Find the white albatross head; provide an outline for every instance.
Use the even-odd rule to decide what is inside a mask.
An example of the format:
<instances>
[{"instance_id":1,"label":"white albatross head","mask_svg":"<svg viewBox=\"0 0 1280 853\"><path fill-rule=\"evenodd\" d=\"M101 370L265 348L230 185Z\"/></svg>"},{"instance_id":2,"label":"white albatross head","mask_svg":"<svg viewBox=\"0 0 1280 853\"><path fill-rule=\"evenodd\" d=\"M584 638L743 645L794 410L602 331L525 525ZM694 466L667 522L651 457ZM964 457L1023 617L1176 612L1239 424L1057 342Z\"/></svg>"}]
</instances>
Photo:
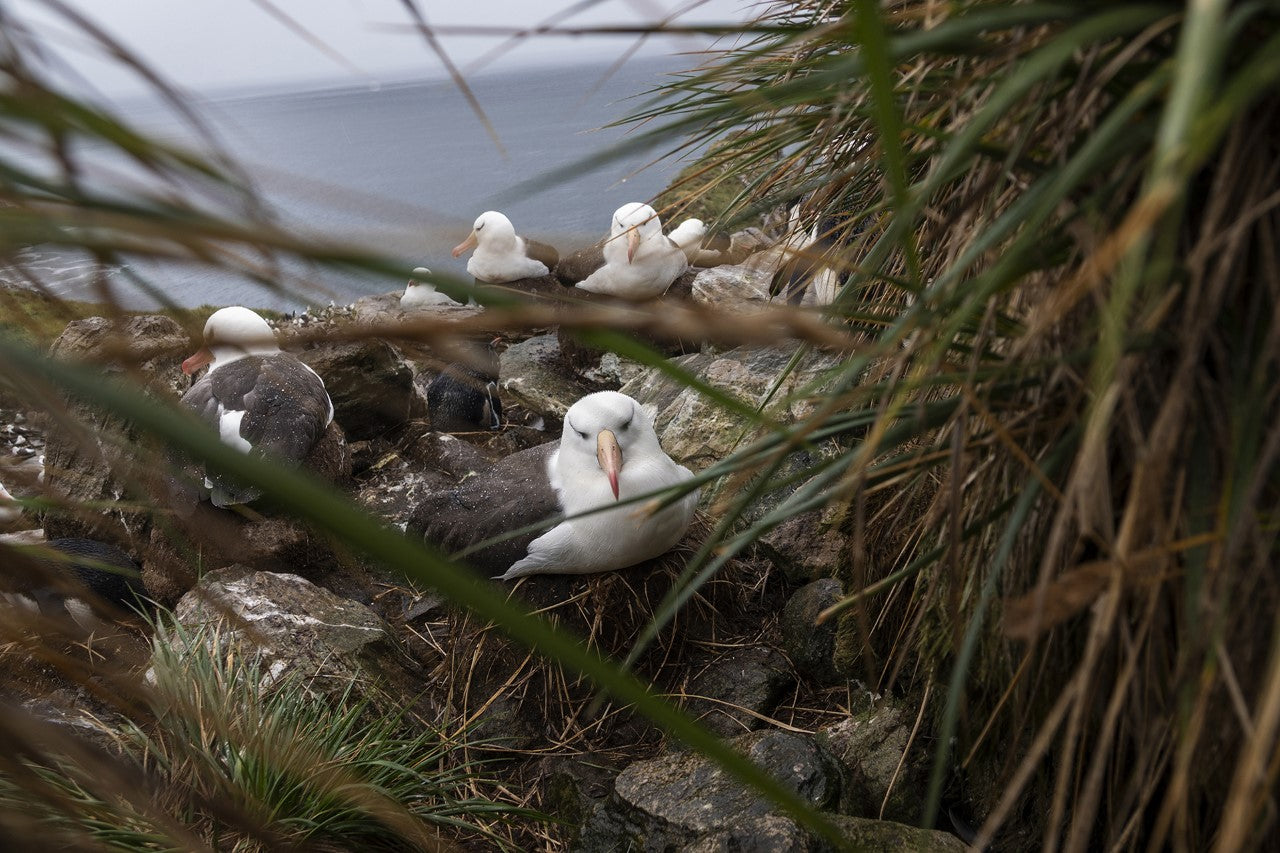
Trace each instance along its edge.
<instances>
[{"instance_id":1,"label":"white albatross head","mask_svg":"<svg viewBox=\"0 0 1280 853\"><path fill-rule=\"evenodd\" d=\"M706 227L703 221L697 218L690 218L685 220L667 235L674 243L680 247L690 261L697 255L707 231Z\"/></svg>"},{"instance_id":2,"label":"white albatross head","mask_svg":"<svg viewBox=\"0 0 1280 853\"><path fill-rule=\"evenodd\" d=\"M582 397L566 411L559 452L559 464L579 473L590 472L595 466L607 478L615 499L619 499L619 475L627 461L648 458L655 454L664 455L652 423L640 405L630 397L615 391L602 391Z\"/></svg>"},{"instance_id":3,"label":"white albatross head","mask_svg":"<svg viewBox=\"0 0 1280 853\"><path fill-rule=\"evenodd\" d=\"M631 263L640 244L645 241L662 235L660 220L656 212L650 205L639 202L631 202L620 207L615 211L611 226L610 239L605 248L606 258L612 262L620 262L620 258L610 257L620 254L625 241L627 263Z\"/></svg>"},{"instance_id":4,"label":"white albatross head","mask_svg":"<svg viewBox=\"0 0 1280 853\"><path fill-rule=\"evenodd\" d=\"M230 306L214 312L206 322L203 333L204 346L194 354L182 362L181 368L184 374L190 374L205 365L210 365L210 371L248 355L269 355L280 351L272 329L263 318L250 309L240 306Z\"/></svg>"},{"instance_id":5,"label":"white albatross head","mask_svg":"<svg viewBox=\"0 0 1280 853\"><path fill-rule=\"evenodd\" d=\"M514 247L516 243L516 232L509 218L497 211L486 211L475 220L472 231L466 239L452 250L452 255L455 259L470 249L480 247L489 247L498 250Z\"/></svg>"}]
</instances>

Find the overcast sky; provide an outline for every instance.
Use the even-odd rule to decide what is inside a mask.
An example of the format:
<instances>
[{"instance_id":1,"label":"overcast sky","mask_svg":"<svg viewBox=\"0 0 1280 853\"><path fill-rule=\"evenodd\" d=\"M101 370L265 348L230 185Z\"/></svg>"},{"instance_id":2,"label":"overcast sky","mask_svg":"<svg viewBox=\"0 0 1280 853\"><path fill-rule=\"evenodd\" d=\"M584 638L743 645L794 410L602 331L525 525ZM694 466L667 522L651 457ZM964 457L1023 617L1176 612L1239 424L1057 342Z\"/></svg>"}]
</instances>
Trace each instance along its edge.
<instances>
[{"instance_id":1,"label":"overcast sky","mask_svg":"<svg viewBox=\"0 0 1280 853\"><path fill-rule=\"evenodd\" d=\"M77 9L180 86L200 92L297 82L343 80L375 83L415 76L441 76L445 67L413 25L404 0L62 0ZM531 27L572 12L557 23L562 27L587 27L651 23L678 13L678 24L729 23L746 19L754 0L460 0L413 0L431 27ZM478 73L480 63L506 42L506 49L484 67L495 69L621 55L635 43L635 36L532 37L514 44L496 36L443 34L440 42L463 72ZM35 28L76 71L105 93L126 94L146 87L116 63L102 61L86 40L57 19L42 0L11 0L7 4L14 18ZM708 40L667 36L648 40L642 49L648 54L696 50Z\"/></svg>"}]
</instances>

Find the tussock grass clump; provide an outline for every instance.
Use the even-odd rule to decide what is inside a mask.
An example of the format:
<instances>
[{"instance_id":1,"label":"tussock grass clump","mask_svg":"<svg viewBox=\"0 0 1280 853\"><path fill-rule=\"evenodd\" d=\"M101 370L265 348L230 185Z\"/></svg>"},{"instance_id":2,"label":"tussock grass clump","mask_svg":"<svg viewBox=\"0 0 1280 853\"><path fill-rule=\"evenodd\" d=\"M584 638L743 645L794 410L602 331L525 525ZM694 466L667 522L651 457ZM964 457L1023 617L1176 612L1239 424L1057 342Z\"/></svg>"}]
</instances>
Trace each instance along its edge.
<instances>
[{"instance_id":1,"label":"tussock grass clump","mask_svg":"<svg viewBox=\"0 0 1280 853\"><path fill-rule=\"evenodd\" d=\"M678 139L677 152L714 139L702 171L727 187L751 176L721 220L749 217L796 198L801 227L820 226L832 239L825 259L849 278L826 316L835 324L875 329L875 344L851 356L829 386L834 398L804 428L851 439L784 507L842 506L849 561L840 569L853 595L828 617L844 619L842 659L856 675L881 686L926 689L936 746L934 779L921 819L930 824L945 790L970 804L987 840L1012 849L1238 849L1277 842L1273 785L1280 760L1277 540L1280 488L1280 272L1273 258L1279 223L1280 19L1273 6L1231 4L842 2L798 0L770 5L751 32L669 86L670 98L640 116L649 139ZM731 464L768 463L757 448L745 448Z\"/></svg>"},{"instance_id":2,"label":"tussock grass clump","mask_svg":"<svg viewBox=\"0 0 1280 853\"><path fill-rule=\"evenodd\" d=\"M37 828L77 847L95 844L121 849L200 849L266 850L297 846L351 849L438 849L468 838L483 838L500 847L495 829L515 815L533 819L533 813L497 801L476 760L461 757L462 732L450 733L405 716L375 711L369 700L350 693L337 702L311 693L302 678L274 679L257 663L215 636L202 638L178 631L176 641L158 631L147 687L139 687L149 713L114 729L114 749L103 753L76 741L53 741L47 750L31 749L9 757L0 771L0 819L17 838Z\"/></svg>"}]
</instances>

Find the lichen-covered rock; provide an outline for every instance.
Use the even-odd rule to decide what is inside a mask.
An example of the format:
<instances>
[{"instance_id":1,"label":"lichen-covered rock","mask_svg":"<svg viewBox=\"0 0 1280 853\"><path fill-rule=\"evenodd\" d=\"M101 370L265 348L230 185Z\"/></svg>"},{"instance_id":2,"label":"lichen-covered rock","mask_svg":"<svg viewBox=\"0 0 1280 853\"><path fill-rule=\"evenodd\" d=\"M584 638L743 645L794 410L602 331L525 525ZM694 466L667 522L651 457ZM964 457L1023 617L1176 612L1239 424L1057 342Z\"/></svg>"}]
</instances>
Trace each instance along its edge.
<instances>
[{"instance_id":1,"label":"lichen-covered rock","mask_svg":"<svg viewBox=\"0 0 1280 853\"><path fill-rule=\"evenodd\" d=\"M837 627L834 619L817 625L817 617L824 610L839 601L842 596L842 587L839 581L832 578L823 578L805 585L795 592L788 600L782 611L781 622L784 649L800 674L822 684L834 684L839 682L840 676L833 662Z\"/></svg>"},{"instance_id":2,"label":"lichen-covered rock","mask_svg":"<svg viewBox=\"0 0 1280 853\"><path fill-rule=\"evenodd\" d=\"M850 559L847 537L830 523L830 518L837 515L830 506L793 515L763 534L756 542L757 553L770 561L793 584L802 584L834 573Z\"/></svg>"},{"instance_id":3,"label":"lichen-covered rock","mask_svg":"<svg viewBox=\"0 0 1280 853\"><path fill-rule=\"evenodd\" d=\"M695 302L712 307L720 311L739 313L747 313L760 310L768 305L771 272L743 264L712 267L699 272L692 285L692 297Z\"/></svg>"},{"instance_id":4,"label":"lichen-covered rock","mask_svg":"<svg viewBox=\"0 0 1280 853\"><path fill-rule=\"evenodd\" d=\"M765 724L761 718L771 713L794 678L787 657L771 646L750 646L731 650L717 657L691 679L684 692L688 695L685 706L704 726L720 735L733 735L757 729Z\"/></svg>"},{"instance_id":5,"label":"lichen-covered rock","mask_svg":"<svg viewBox=\"0 0 1280 853\"><path fill-rule=\"evenodd\" d=\"M749 425L745 418L707 399L695 390L684 388L658 369L651 369L620 388L655 414L655 426L664 449L677 462L697 471L723 459L755 434L757 428ZM753 407L763 401L794 354L793 349L741 347L720 354L702 353L675 359L675 363L701 380L734 396ZM830 355L812 354L803 359L778 388L766 410L768 416L782 423L793 423L810 413L817 404L817 398L788 399L799 389L808 385L837 363ZM706 505L715 495L715 488L704 488L702 502Z\"/></svg>"},{"instance_id":6,"label":"lichen-covered rock","mask_svg":"<svg viewBox=\"0 0 1280 853\"><path fill-rule=\"evenodd\" d=\"M260 663L265 687L289 675L303 678L311 690L336 697L357 683L361 695L377 693L376 688L402 687L412 692L414 683L406 678L408 658L398 649L386 624L367 606L342 598L296 575L252 571L240 565L208 573L179 602L173 613L187 637L202 643L220 642L222 649L232 648ZM171 644L181 648L184 640L173 637Z\"/></svg>"},{"instance_id":7,"label":"lichen-covered rock","mask_svg":"<svg viewBox=\"0 0 1280 853\"><path fill-rule=\"evenodd\" d=\"M500 389L512 397L527 409L542 416L560 421L569 407L581 397L601 389L580 376L562 359L556 335L548 334L534 337L510 347L502 353L500 367Z\"/></svg>"},{"instance_id":8,"label":"lichen-covered rock","mask_svg":"<svg viewBox=\"0 0 1280 853\"><path fill-rule=\"evenodd\" d=\"M136 450L145 437L119 417L83 403L67 401L67 418L50 419L45 455L45 490L73 512L46 513L44 524L49 538L85 537L105 541L135 552L145 543L151 519L148 511L127 508L139 501L147 504L157 490L156 472ZM180 362L191 346L190 338L176 322L164 316L136 316L119 325L108 318L94 317L71 322L51 346L50 353L55 359L88 363L112 378L125 374L141 383L149 395L174 399L185 390L189 381L181 374Z\"/></svg>"},{"instance_id":9,"label":"lichen-covered rock","mask_svg":"<svg viewBox=\"0 0 1280 853\"><path fill-rule=\"evenodd\" d=\"M384 434L405 424L409 419L417 397L413 369L398 349L389 343L373 338L366 338L358 341L320 345L300 352L298 357L322 378L334 406L334 418L342 427L349 441L363 440Z\"/></svg>"},{"instance_id":10,"label":"lichen-covered rock","mask_svg":"<svg viewBox=\"0 0 1280 853\"><path fill-rule=\"evenodd\" d=\"M889 820L880 820L839 815L832 815L828 818L839 828L846 843L854 850L878 853L964 853L966 846L957 836L938 830L928 829Z\"/></svg>"},{"instance_id":11,"label":"lichen-covered rock","mask_svg":"<svg viewBox=\"0 0 1280 853\"><path fill-rule=\"evenodd\" d=\"M904 759L915 717L913 709L888 697L878 699L866 710L820 729L817 736L844 769L844 780L840 811L850 815L914 823L920 819L920 804L927 786L928 756L923 753L918 742L912 746L912 753Z\"/></svg>"},{"instance_id":12,"label":"lichen-covered rock","mask_svg":"<svg viewBox=\"0 0 1280 853\"><path fill-rule=\"evenodd\" d=\"M583 829L576 849L583 851L622 849L657 851L684 849L773 850L812 850L802 831L789 819L779 814L773 804L722 771L716 763L696 753L677 753L631 764L616 777L611 796L594 812ZM839 792L838 769L815 739L798 733L773 730L742 735L729 741L736 749L818 809L835 802Z\"/></svg>"}]
</instances>

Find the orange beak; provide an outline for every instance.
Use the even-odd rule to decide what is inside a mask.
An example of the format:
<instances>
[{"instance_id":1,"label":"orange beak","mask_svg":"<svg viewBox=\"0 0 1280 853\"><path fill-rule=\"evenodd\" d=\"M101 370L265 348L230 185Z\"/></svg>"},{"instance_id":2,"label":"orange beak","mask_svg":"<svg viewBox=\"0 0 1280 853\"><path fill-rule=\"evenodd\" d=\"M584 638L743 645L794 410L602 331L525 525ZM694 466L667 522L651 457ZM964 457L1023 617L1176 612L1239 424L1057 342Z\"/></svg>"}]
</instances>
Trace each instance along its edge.
<instances>
[{"instance_id":1,"label":"orange beak","mask_svg":"<svg viewBox=\"0 0 1280 853\"><path fill-rule=\"evenodd\" d=\"M607 429L602 431L598 434L597 445L597 456L598 464L609 480L615 499L619 499L619 491L618 476L623 463L622 452L613 432Z\"/></svg>"},{"instance_id":2,"label":"orange beak","mask_svg":"<svg viewBox=\"0 0 1280 853\"><path fill-rule=\"evenodd\" d=\"M640 242L640 236L636 228L632 227L628 232L627 236L628 246L628 263L631 263Z\"/></svg>"},{"instance_id":3,"label":"orange beak","mask_svg":"<svg viewBox=\"0 0 1280 853\"><path fill-rule=\"evenodd\" d=\"M186 375L190 375L202 367L209 364L213 359L213 355L211 351L208 347L204 347L183 361L181 365L182 372Z\"/></svg>"},{"instance_id":4,"label":"orange beak","mask_svg":"<svg viewBox=\"0 0 1280 853\"><path fill-rule=\"evenodd\" d=\"M477 238L474 229L467 238L460 244L452 249L452 255L455 259L468 250L474 248L477 244Z\"/></svg>"}]
</instances>

